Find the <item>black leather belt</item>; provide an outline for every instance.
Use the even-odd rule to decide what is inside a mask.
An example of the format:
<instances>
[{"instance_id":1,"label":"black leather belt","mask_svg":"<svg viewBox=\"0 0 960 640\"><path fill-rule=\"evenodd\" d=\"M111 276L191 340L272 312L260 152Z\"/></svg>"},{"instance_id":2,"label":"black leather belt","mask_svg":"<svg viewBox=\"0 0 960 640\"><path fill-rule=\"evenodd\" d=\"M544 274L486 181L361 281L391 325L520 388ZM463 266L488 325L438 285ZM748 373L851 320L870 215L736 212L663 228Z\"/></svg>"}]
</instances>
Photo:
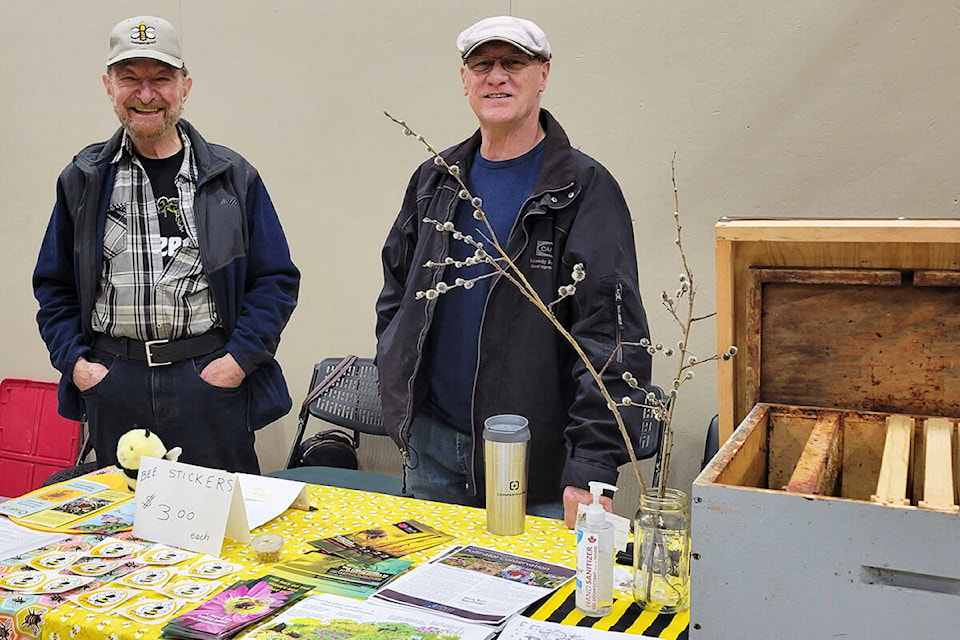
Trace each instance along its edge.
<instances>
[{"instance_id":1,"label":"black leather belt","mask_svg":"<svg viewBox=\"0 0 960 640\"><path fill-rule=\"evenodd\" d=\"M161 366L208 354L226 344L226 337L222 330L214 329L198 336L176 340L156 340L143 342L127 338L116 338L102 334L97 336L94 343L94 348L108 352L125 359L144 362L149 366Z\"/></svg>"}]
</instances>

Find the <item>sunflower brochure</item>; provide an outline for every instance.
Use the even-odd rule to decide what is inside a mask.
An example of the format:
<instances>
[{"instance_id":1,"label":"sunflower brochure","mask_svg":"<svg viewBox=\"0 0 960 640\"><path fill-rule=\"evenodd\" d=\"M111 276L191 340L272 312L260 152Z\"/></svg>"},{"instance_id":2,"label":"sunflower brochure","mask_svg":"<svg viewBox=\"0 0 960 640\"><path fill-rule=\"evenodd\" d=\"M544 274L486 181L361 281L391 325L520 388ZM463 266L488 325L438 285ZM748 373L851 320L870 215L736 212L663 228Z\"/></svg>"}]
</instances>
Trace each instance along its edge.
<instances>
[{"instance_id":1,"label":"sunflower brochure","mask_svg":"<svg viewBox=\"0 0 960 640\"><path fill-rule=\"evenodd\" d=\"M236 582L206 601L196 608L169 621L161 631L160 638L186 638L204 640L217 640L234 636L250 625L265 618L305 596L309 592L310 586L268 574L257 578Z\"/></svg>"}]
</instances>

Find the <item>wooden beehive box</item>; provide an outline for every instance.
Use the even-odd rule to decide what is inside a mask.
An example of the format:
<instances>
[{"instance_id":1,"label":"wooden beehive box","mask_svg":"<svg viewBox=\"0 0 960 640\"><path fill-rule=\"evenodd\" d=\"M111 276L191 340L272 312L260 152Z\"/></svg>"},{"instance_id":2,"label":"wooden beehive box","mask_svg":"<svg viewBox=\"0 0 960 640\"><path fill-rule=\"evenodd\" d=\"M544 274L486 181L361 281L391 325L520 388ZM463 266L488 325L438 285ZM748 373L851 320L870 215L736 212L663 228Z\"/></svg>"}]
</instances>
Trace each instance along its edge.
<instances>
[{"instance_id":1,"label":"wooden beehive box","mask_svg":"<svg viewBox=\"0 0 960 640\"><path fill-rule=\"evenodd\" d=\"M717 329L719 346L738 345L738 356L718 366L721 449L694 482L692 512L691 638L853 638L960 637L960 532L957 419L960 415L960 221L954 220L722 220L717 226Z\"/></svg>"}]
</instances>

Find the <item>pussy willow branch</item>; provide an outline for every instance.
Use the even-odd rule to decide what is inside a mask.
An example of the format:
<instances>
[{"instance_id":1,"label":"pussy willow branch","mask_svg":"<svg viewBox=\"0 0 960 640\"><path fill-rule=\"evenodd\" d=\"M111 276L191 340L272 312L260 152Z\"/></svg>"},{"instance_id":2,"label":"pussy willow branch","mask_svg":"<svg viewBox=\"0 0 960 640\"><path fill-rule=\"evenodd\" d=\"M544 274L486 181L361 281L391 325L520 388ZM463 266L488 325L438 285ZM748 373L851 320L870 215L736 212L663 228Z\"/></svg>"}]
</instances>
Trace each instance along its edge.
<instances>
[{"instance_id":1,"label":"pussy willow branch","mask_svg":"<svg viewBox=\"0 0 960 640\"><path fill-rule=\"evenodd\" d=\"M689 338L694 319L694 305L696 289L693 275L686 258L682 240L682 226L680 222L680 216L679 193L676 181L675 167L676 151L671 161L671 181L673 189L675 206L674 220L676 236L675 243L680 254L683 270L689 284L689 288L687 292L687 312L685 321L680 321L672 305L666 305L676 321L680 324L682 333L682 341L679 345L678 369L674 381L685 381L689 366L687 353L689 348ZM673 429L665 429L661 446L659 466L661 472L657 489L657 495L662 498L666 489L673 444ZM672 395L668 402L665 424L671 426L676 404L676 395Z\"/></svg>"},{"instance_id":2,"label":"pussy willow branch","mask_svg":"<svg viewBox=\"0 0 960 640\"><path fill-rule=\"evenodd\" d=\"M610 410L614 417L624 442L641 491L645 493L647 488L627 430L616 401L612 398L600 374L576 340L560 322L552 312L552 305L545 304L538 294L499 243L481 207L474 204L475 212L484 224L490 235L490 241L503 260L491 259L486 261L501 275L514 284L524 297L537 307L554 326L575 351L596 383ZM461 189L470 197L470 192L460 175L459 167L452 167L422 136L418 134L405 122L384 111L384 114L394 122L404 128L404 132L422 142L437 164L444 167L447 172L456 179ZM476 199L471 196L470 201L476 204Z\"/></svg>"}]
</instances>

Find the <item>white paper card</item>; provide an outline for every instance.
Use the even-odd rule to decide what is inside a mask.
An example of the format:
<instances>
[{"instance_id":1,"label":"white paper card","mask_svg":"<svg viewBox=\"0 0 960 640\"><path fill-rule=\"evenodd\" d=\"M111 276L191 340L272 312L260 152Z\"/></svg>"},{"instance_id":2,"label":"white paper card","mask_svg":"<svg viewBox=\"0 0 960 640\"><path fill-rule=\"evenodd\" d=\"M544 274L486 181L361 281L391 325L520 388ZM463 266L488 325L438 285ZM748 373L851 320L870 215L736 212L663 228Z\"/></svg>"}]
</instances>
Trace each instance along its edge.
<instances>
[{"instance_id":1,"label":"white paper card","mask_svg":"<svg viewBox=\"0 0 960 640\"><path fill-rule=\"evenodd\" d=\"M240 483L244 499L248 527L252 529L264 524L282 514L286 509L308 501L307 489L305 483L278 478L237 473Z\"/></svg>"},{"instance_id":2,"label":"white paper card","mask_svg":"<svg viewBox=\"0 0 960 640\"><path fill-rule=\"evenodd\" d=\"M229 537L239 542L246 542L250 539L241 487L236 474L152 457L143 457L141 461L135 495L134 535L140 538L219 557L224 537Z\"/></svg>"}]
</instances>

